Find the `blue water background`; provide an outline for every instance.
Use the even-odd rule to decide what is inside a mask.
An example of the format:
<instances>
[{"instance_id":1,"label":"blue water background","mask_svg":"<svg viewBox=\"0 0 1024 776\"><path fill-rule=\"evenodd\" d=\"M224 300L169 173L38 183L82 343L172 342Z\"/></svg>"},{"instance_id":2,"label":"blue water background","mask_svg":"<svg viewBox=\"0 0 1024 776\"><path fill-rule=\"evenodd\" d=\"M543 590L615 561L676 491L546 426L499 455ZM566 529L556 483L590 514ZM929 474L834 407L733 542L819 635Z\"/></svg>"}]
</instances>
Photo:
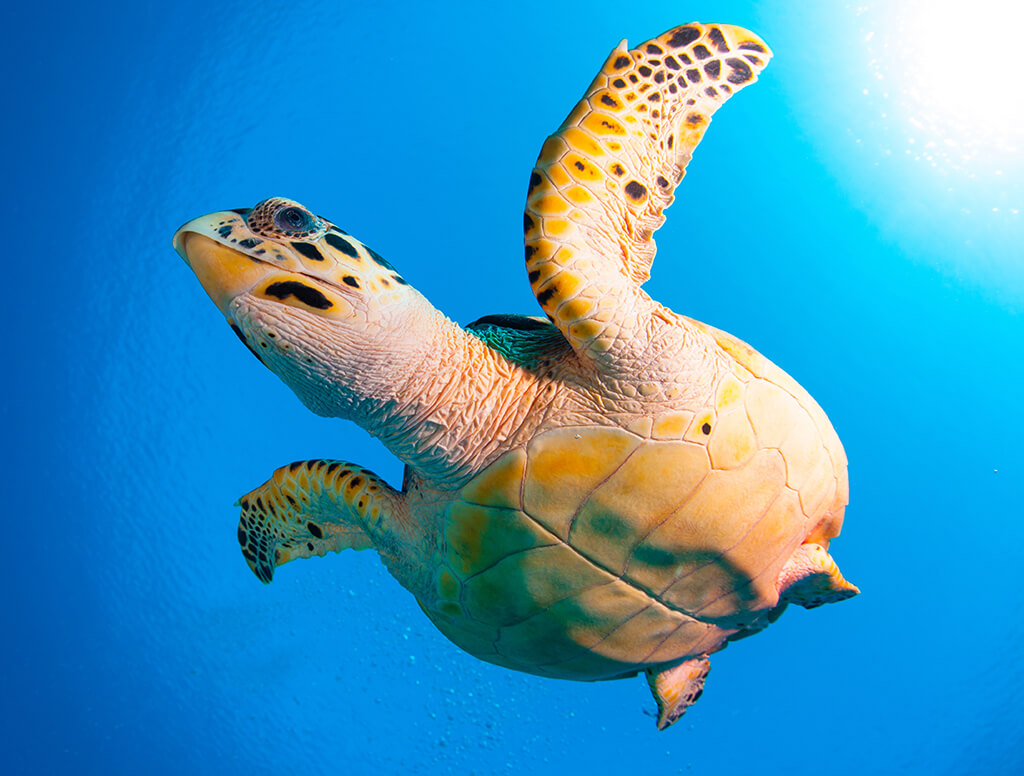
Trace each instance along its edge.
<instances>
[{"instance_id":1,"label":"blue water background","mask_svg":"<svg viewBox=\"0 0 1024 776\"><path fill-rule=\"evenodd\" d=\"M7 5L2 29L3 179L3 523L0 762L9 774L653 773L676 774L1024 773L1024 627L1021 620L1024 282L1020 175L953 179L901 152L884 154L892 130L864 98L863 18L854 6L789 2L514 3L466 6L415 4L183 2ZM849 603L787 614L767 632L716 655L704 698L673 730L657 734L643 680L580 684L536 678L480 663L445 641L369 551L289 564L268 587L251 575L236 546L234 500L285 462L312 457L349 458L400 484L400 462L353 424L315 417L240 345L169 243L175 227L194 216L283 194L305 202L381 252L442 311L462 323L491 312L536 312L522 266L521 215L528 174L544 137L556 128L621 37L634 44L690 19L744 24L765 37L777 54L760 81L719 112L668 213L649 291L667 305L744 338L795 376L829 412L851 459L852 503L833 555L864 594ZM880 24L887 6L868 3Z\"/></svg>"}]
</instances>

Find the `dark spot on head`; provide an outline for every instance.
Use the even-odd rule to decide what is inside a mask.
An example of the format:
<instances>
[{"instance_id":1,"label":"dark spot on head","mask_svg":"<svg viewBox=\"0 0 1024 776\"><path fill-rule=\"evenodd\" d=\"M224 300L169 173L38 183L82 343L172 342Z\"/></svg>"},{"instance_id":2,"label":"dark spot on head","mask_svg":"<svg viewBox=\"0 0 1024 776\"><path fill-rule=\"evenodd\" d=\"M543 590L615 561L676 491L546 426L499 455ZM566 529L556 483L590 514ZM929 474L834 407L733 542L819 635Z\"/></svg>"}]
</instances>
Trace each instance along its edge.
<instances>
[{"instance_id":1,"label":"dark spot on head","mask_svg":"<svg viewBox=\"0 0 1024 776\"><path fill-rule=\"evenodd\" d=\"M763 63L761 59L753 55L743 55L746 60L759 67L763 65Z\"/></svg>"},{"instance_id":2,"label":"dark spot on head","mask_svg":"<svg viewBox=\"0 0 1024 776\"><path fill-rule=\"evenodd\" d=\"M699 44L694 46L692 50L695 56L700 60L708 59L712 56L711 52L703 44Z\"/></svg>"},{"instance_id":3,"label":"dark spot on head","mask_svg":"<svg viewBox=\"0 0 1024 776\"><path fill-rule=\"evenodd\" d=\"M310 521L311 522L307 522L306 527L310 534L312 534L315 538L320 539L324 536L319 526L314 523Z\"/></svg>"},{"instance_id":4,"label":"dark spot on head","mask_svg":"<svg viewBox=\"0 0 1024 776\"><path fill-rule=\"evenodd\" d=\"M231 234L233 227L229 225L226 225L218 229L218 233L225 238Z\"/></svg>"},{"instance_id":5,"label":"dark spot on head","mask_svg":"<svg viewBox=\"0 0 1024 776\"><path fill-rule=\"evenodd\" d=\"M585 166L583 162L578 160L574 163L574 165L577 169L581 171L585 170Z\"/></svg>"},{"instance_id":6,"label":"dark spot on head","mask_svg":"<svg viewBox=\"0 0 1024 776\"><path fill-rule=\"evenodd\" d=\"M635 202L640 202L647 196L647 189L642 184L635 180L632 181L628 182L624 188L627 195Z\"/></svg>"},{"instance_id":7,"label":"dark spot on head","mask_svg":"<svg viewBox=\"0 0 1024 776\"><path fill-rule=\"evenodd\" d=\"M251 249L262 243L262 241L254 238L247 238L238 242L239 245L244 248Z\"/></svg>"},{"instance_id":8,"label":"dark spot on head","mask_svg":"<svg viewBox=\"0 0 1024 776\"><path fill-rule=\"evenodd\" d=\"M720 28L716 27L711 27L708 31L706 37L708 41L712 43L718 52L725 53L729 51L728 45Z\"/></svg>"},{"instance_id":9,"label":"dark spot on head","mask_svg":"<svg viewBox=\"0 0 1024 776\"><path fill-rule=\"evenodd\" d=\"M630 82L634 84L638 83L639 79L639 78L636 74L632 73L631 72L628 76Z\"/></svg>"},{"instance_id":10,"label":"dark spot on head","mask_svg":"<svg viewBox=\"0 0 1024 776\"><path fill-rule=\"evenodd\" d=\"M653 72L649 66L645 65L641 65L638 69L638 73L645 78L647 78L651 76Z\"/></svg>"},{"instance_id":11,"label":"dark spot on head","mask_svg":"<svg viewBox=\"0 0 1024 776\"><path fill-rule=\"evenodd\" d=\"M240 525L237 530L237 537L239 544L244 546L247 542L247 534L244 528Z\"/></svg>"},{"instance_id":12,"label":"dark spot on head","mask_svg":"<svg viewBox=\"0 0 1024 776\"><path fill-rule=\"evenodd\" d=\"M284 300L290 296L294 297L304 304L314 309L326 310L332 307L333 303L320 291L299 281L284 281L274 283L267 287L265 294Z\"/></svg>"},{"instance_id":13,"label":"dark spot on head","mask_svg":"<svg viewBox=\"0 0 1024 776\"><path fill-rule=\"evenodd\" d=\"M342 277L342 281L346 284L354 288L361 288L358 281L355 277L348 275Z\"/></svg>"},{"instance_id":14,"label":"dark spot on head","mask_svg":"<svg viewBox=\"0 0 1024 776\"><path fill-rule=\"evenodd\" d=\"M620 107L620 104L609 94L606 93L601 95L600 102L607 106L614 107Z\"/></svg>"},{"instance_id":15,"label":"dark spot on head","mask_svg":"<svg viewBox=\"0 0 1024 776\"><path fill-rule=\"evenodd\" d=\"M659 92L653 92L646 98L652 102L657 102L661 100L661 96Z\"/></svg>"},{"instance_id":16,"label":"dark spot on head","mask_svg":"<svg viewBox=\"0 0 1024 776\"><path fill-rule=\"evenodd\" d=\"M240 209L232 209L228 212L232 212L243 217L246 217L250 213L251 209L247 208L242 208Z\"/></svg>"},{"instance_id":17,"label":"dark spot on head","mask_svg":"<svg viewBox=\"0 0 1024 776\"><path fill-rule=\"evenodd\" d=\"M340 462L335 461L330 463L327 467L326 474L330 475L334 473L341 466Z\"/></svg>"},{"instance_id":18,"label":"dark spot on head","mask_svg":"<svg viewBox=\"0 0 1024 776\"><path fill-rule=\"evenodd\" d=\"M292 247L301 254L307 258L317 261L323 261L324 257L320 252L315 245L309 243L299 242L291 242Z\"/></svg>"},{"instance_id":19,"label":"dark spot on head","mask_svg":"<svg viewBox=\"0 0 1024 776\"><path fill-rule=\"evenodd\" d=\"M645 49L648 54L659 55L663 53L663 51L660 47L653 43L648 43Z\"/></svg>"},{"instance_id":20,"label":"dark spot on head","mask_svg":"<svg viewBox=\"0 0 1024 776\"><path fill-rule=\"evenodd\" d=\"M757 51L757 52L766 53L766 49L760 44L752 41L745 41L740 43L738 47L741 49Z\"/></svg>"},{"instance_id":21,"label":"dark spot on head","mask_svg":"<svg viewBox=\"0 0 1024 776\"><path fill-rule=\"evenodd\" d=\"M622 55L618 57L613 64L613 68L617 70L624 68L630 65L632 61L630 57Z\"/></svg>"},{"instance_id":22,"label":"dark spot on head","mask_svg":"<svg viewBox=\"0 0 1024 776\"><path fill-rule=\"evenodd\" d=\"M343 235L347 235L348 233L333 224L329 224L328 227L331 230Z\"/></svg>"},{"instance_id":23,"label":"dark spot on head","mask_svg":"<svg viewBox=\"0 0 1024 776\"><path fill-rule=\"evenodd\" d=\"M396 274L391 277L395 282L399 284L408 286L410 284L401 276Z\"/></svg>"},{"instance_id":24,"label":"dark spot on head","mask_svg":"<svg viewBox=\"0 0 1024 776\"><path fill-rule=\"evenodd\" d=\"M686 123L691 126L696 126L704 122L704 118L701 114L697 113L690 113L686 118Z\"/></svg>"},{"instance_id":25,"label":"dark spot on head","mask_svg":"<svg viewBox=\"0 0 1024 776\"><path fill-rule=\"evenodd\" d=\"M736 58L730 58L725 61L732 69L728 77L729 82L735 84L742 84L750 80L753 76L753 71L749 64L742 59Z\"/></svg>"},{"instance_id":26,"label":"dark spot on head","mask_svg":"<svg viewBox=\"0 0 1024 776\"><path fill-rule=\"evenodd\" d=\"M363 482L363 478L358 476L351 478L349 485L351 487L359 487Z\"/></svg>"},{"instance_id":27,"label":"dark spot on head","mask_svg":"<svg viewBox=\"0 0 1024 776\"><path fill-rule=\"evenodd\" d=\"M620 177L625 174L626 170L622 165L616 162L611 165L611 170L616 176Z\"/></svg>"},{"instance_id":28,"label":"dark spot on head","mask_svg":"<svg viewBox=\"0 0 1024 776\"><path fill-rule=\"evenodd\" d=\"M686 76L688 80L692 83L697 83L701 81L700 71L695 68L686 70Z\"/></svg>"},{"instance_id":29,"label":"dark spot on head","mask_svg":"<svg viewBox=\"0 0 1024 776\"><path fill-rule=\"evenodd\" d=\"M664 62L667 67L672 70L680 70L680 65L674 57L670 56L665 58Z\"/></svg>"},{"instance_id":30,"label":"dark spot on head","mask_svg":"<svg viewBox=\"0 0 1024 776\"><path fill-rule=\"evenodd\" d=\"M666 188L670 185L668 181L663 175L657 175L656 180L657 185L662 188Z\"/></svg>"},{"instance_id":31,"label":"dark spot on head","mask_svg":"<svg viewBox=\"0 0 1024 776\"><path fill-rule=\"evenodd\" d=\"M666 144L669 149L672 149L674 144L674 135L670 134L666 140Z\"/></svg>"},{"instance_id":32,"label":"dark spot on head","mask_svg":"<svg viewBox=\"0 0 1024 776\"><path fill-rule=\"evenodd\" d=\"M679 48L687 45L698 39L701 34L700 28L684 26L675 30L670 38L666 41L669 46L673 48Z\"/></svg>"},{"instance_id":33,"label":"dark spot on head","mask_svg":"<svg viewBox=\"0 0 1024 776\"><path fill-rule=\"evenodd\" d=\"M620 89L625 88L627 84L624 80L620 78L616 78L612 83L613 87Z\"/></svg>"},{"instance_id":34,"label":"dark spot on head","mask_svg":"<svg viewBox=\"0 0 1024 776\"><path fill-rule=\"evenodd\" d=\"M354 245L348 240L342 237L328 233L324 238L326 243L340 252L353 258L359 258L359 255Z\"/></svg>"},{"instance_id":35,"label":"dark spot on head","mask_svg":"<svg viewBox=\"0 0 1024 776\"><path fill-rule=\"evenodd\" d=\"M660 70L655 73L654 78L654 82L660 84L664 82L665 78L665 72L662 70Z\"/></svg>"},{"instance_id":36,"label":"dark spot on head","mask_svg":"<svg viewBox=\"0 0 1024 776\"><path fill-rule=\"evenodd\" d=\"M718 93L714 86L710 86L705 89L705 94L710 97L717 97Z\"/></svg>"},{"instance_id":37,"label":"dark spot on head","mask_svg":"<svg viewBox=\"0 0 1024 776\"><path fill-rule=\"evenodd\" d=\"M289 471L293 473L303 466L304 461L297 461L289 464Z\"/></svg>"},{"instance_id":38,"label":"dark spot on head","mask_svg":"<svg viewBox=\"0 0 1024 776\"><path fill-rule=\"evenodd\" d=\"M524 232L528 232L534 228L535 224L533 220L529 214L524 214Z\"/></svg>"},{"instance_id":39,"label":"dark spot on head","mask_svg":"<svg viewBox=\"0 0 1024 776\"><path fill-rule=\"evenodd\" d=\"M313 543L311 542L307 542L307 548L310 552L314 551L315 547Z\"/></svg>"},{"instance_id":40,"label":"dark spot on head","mask_svg":"<svg viewBox=\"0 0 1024 776\"><path fill-rule=\"evenodd\" d=\"M535 282L539 278L540 274L540 270L533 270L528 273L528 277L531 284Z\"/></svg>"},{"instance_id":41,"label":"dark spot on head","mask_svg":"<svg viewBox=\"0 0 1024 776\"><path fill-rule=\"evenodd\" d=\"M364 246L374 262L383 267L392 271L397 271L389 262L372 249L364 245Z\"/></svg>"},{"instance_id":42,"label":"dark spot on head","mask_svg":"<svg viewBox=\"0 0 1024 776\"><path fill-rule=\"evenodd\" d=\"M528 195L531 194L535 187L541 183L542 179L540 175L535 171L531 173L528 188Z\"/></svg>"},{"instance_id":43,"label":"dark spot on head","mask_svg":"<svg viewBox=\"0 0 1024 776\"><path fill-rule=\"evenodd\" d=\"M706 435L710 434L711 430L711 426L709 423L705 422L701 427L701 431Z\"/></svg>"},{"instance_id":44,"label":"dark spot on head","mask_svg":"<svg viewBox=\"0 0 1024 776\"><path fill-rule=\"evenodd\" d=\"M718 78L721 71L721 60L716 59L704 65L704 70L707 75L714 78Z\"/></svg>"}]
</instances>

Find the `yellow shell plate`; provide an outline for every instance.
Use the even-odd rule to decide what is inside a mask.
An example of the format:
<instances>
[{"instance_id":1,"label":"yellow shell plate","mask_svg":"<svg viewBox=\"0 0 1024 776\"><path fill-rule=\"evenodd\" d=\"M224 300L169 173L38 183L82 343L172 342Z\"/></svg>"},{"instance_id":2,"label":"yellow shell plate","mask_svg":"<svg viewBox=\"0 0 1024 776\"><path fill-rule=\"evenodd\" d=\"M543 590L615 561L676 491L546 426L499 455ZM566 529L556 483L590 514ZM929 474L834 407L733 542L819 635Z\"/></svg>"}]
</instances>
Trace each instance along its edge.
<instances>
[{"instance_id":1,"label":"yellow shell plate","mask_svg":"<svg viewBox=\"0 0 1024 776\"><path fill-rule=\"evenodd\" d=\"M501 457L468 483L446 512L445 540L437 576L437 600L426 610L450 639L483 659L544 675L583 679L607 678L719 648L728 636L752 625L778 603L777 576L790 555L812 532L840 519L845 498L836 463L817 421L792 392L754 374L726 374L716 388L713 406L693 411L677 411L622 427L569 427L547 431Z\"/></svg>"}]
</instances>

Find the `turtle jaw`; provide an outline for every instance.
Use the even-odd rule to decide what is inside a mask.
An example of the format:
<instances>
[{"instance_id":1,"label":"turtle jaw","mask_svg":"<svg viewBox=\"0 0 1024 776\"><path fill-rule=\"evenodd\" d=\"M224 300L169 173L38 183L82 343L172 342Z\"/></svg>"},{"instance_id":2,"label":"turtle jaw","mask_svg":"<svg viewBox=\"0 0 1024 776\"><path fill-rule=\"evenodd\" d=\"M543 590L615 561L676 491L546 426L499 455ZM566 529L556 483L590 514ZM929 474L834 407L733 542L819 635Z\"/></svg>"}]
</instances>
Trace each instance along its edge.
<instances>
[{"instance_id":1,"label":"turtle jaw","mask_svg":"<svg viewBox=\"0 0 1024 776\"><path fill-rule=\"evenodd\" d=\"M175 250L192 270L208 295L224 315L229 317L228 308L232 300L249 291L272 271L271 266L222 243L208 236L210 215L187 223L175 233L172 243Z\"/></svg>"}]
</instances>

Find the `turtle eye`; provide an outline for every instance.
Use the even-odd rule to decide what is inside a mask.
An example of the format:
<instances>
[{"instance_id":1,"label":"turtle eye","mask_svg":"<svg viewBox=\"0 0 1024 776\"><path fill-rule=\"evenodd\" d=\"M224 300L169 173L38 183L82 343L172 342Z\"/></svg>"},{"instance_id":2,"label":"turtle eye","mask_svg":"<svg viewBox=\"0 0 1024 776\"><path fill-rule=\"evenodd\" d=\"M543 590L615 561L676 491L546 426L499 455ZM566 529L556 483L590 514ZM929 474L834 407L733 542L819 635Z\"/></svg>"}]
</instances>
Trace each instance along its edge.
<instances>
[{"instance_id":1,"label":"turtle eye","mask_svg":"<svg viewBox=\"0 0 1024 776\"><path fill-rule=\"evenodd\" d=\"M312 215L306 211L298 207L292 206L288 206L277 211L274 216L274 222L277 227L283 231L295 233L306 232L315 230L317 226Z\"/></svg>"}]
</instances>

